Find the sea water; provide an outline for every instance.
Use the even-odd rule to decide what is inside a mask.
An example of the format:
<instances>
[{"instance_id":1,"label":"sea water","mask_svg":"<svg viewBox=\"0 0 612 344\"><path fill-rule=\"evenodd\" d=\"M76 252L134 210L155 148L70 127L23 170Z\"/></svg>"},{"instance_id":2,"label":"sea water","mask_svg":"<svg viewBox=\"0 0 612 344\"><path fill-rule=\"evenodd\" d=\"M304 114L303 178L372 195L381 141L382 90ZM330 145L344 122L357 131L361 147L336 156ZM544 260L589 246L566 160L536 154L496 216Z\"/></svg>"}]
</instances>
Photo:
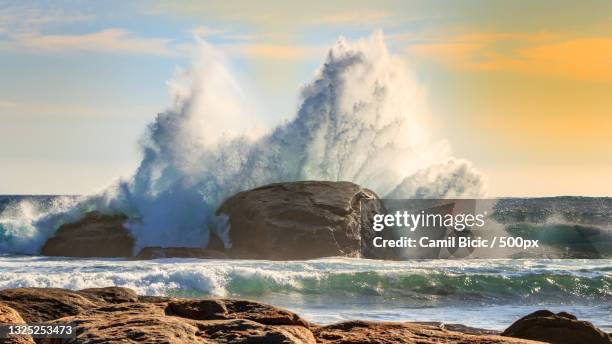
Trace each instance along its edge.
<instances>
[{"instance_id":1,"label":"sea water","mask_svg":"<svg viewBox=\"0 0 612 344\"><path fill-rule=\"evenodd\" d=\"M580 319L590 321L604 330L612 332L612 259L576 260L547 260L521 259L384 261L349 258L332 258L303 261L212 260L192 259L163 259L144 261L113 259L79 259L0 255L0 289L19 287L53 287L73 289L108 286L120 286L135 289L139 294L190 297L228 297L252 299L287 308L316 323L326 324L349 319L392 321L432 321L461 324L488 329L502 330L518 318L538 309L549 309L556 312L564 310L574 314Z\"/></svg>"}]
</instances>

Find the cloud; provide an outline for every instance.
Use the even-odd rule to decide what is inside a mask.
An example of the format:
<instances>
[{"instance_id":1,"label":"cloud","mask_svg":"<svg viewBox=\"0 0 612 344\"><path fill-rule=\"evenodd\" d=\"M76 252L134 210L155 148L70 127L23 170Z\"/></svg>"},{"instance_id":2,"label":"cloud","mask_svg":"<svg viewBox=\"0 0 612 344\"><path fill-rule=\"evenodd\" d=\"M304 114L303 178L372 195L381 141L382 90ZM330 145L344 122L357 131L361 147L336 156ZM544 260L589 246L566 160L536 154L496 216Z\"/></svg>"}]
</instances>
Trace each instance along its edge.
<instances>
[{"instance_id":1,"label":"cloud","mask_svg":"<svg viewBox=\"0 0 612 344\"><path fill-rule=\"evenodd\" d=\"M131 32L117 28L111 28L88 34L64 34L50 35L37 32L13 34L6 40L0 40L0 51L22 51L40 53L62 53L81 52L144 55L154 55L165 57L187 56L192 55L197 51L195 42L191 43L178 43L171 39L140 37ZM245 55L256 58L263 58L273 60L296 60L313 58L321 56L325 53L325 45L300 45L285 43L270 43L275 40L259 42L252 36L232 31L200 26L189 31L196 41L220 38L225 42L218 45L230 55Z\"/></svg>"},{"instance_id":2,"label":"cloud","mask_svg":"<svg viewBox=\"0 0 612 344\"><path fill-rule=\"evenodd\" d=\"M59 35L47 35L39 33L25 33L12 35L10 39L4 42L0 42L0 49L5 50L22 50L38 52L90 52L107 53L150 54L164 56L172 56L176 54L169 46L171 40L162 38L148 38L138 37L130 32L120 29L112 28L89 34Z\"/></svg>"},{"instance_id":3,"label":"cloud","mask_svg":"<svg viewBox=\"0 0 612 344\"><path fill-rule=\"evenodd\" d=\"M171 56L176 54L169 46L171 40L162 38L147 38L139 37L128 31L116 28L110 28L96 32L90 33L59 34L55 33L51 34L47 33L50 29L56 32L67 24L92 21L96 19L93 14L85 13L73 8L65 8L44 4L29 5L25 3L0 6L0 50L7 51L48 52L87 52L141 54L152 54L164 56Z\"/></svg>"},{"instance_id":4,"label":"cloud","mask_svg":"<svg viewBox=\"0 0 612 344\"><path fill-rule=\"evenodd\" d=\"M603 81L608 82L612 81L612 37L575 37L563 34L543 33L473 33L461 35L444 37L430 37L428 41L409 45L407 49L410 54L422 58L431 60L457 70L472 71L506 71L524 73L534 75L544 75L579 80Z\"/></svg>"},{"instance_id":5,"label":"cloud","mask_svg":"<svg viewBox=\"0 0 612 344\"><path fill-rule=\"evenodd\" d=\"M52 6L44 6L40 7L27 5L25 2L14 6L0 6L0 33L5 32L26 32L36 30L44 25L61 24L88 21L94 19L94 15L79 13L69 13L62 9Z\"/></svg>"},{"instance_id":6,"label":"cloud","mask_svg":"<svg viewBox=\"0 0 612 344\"><path fill-rule=\"evenodd\" d=\"M571 78L589 80L612 81L612 37L588 37L568 40L561 42L519 49L517 52L519 59L503 59L495 60L483 65L483 68L499 69L504 68L534 72L540 72L552 75L566 76Z\"/></svg>"}]
</instances>

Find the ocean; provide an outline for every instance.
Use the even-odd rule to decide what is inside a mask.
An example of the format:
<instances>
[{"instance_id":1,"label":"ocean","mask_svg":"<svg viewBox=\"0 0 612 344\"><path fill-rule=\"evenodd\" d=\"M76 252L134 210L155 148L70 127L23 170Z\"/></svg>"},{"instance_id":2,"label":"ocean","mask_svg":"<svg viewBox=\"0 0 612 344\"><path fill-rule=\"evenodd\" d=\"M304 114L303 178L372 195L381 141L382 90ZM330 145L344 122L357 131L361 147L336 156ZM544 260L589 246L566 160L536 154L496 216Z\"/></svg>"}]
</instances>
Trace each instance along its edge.
<instances>
[{"instance_id":1,"label":"ocean","mask_svg":"<svg viewBox=\"0 0 612 344\"><path fill-rule=\"evenodd\" d=\"M147 261L136 261L113 259L73 259L30 256L0 256L0 288L29 287L55 287L73 289L107 286L120 286L132 288L145 295L168 295L186 297L230 297L257 300L287 308L314 322L324 324L351 319L391 321L432 321L461 324L482 328L502 330L518 318L538 309L563 310L577 315L579 319L587 320L607 331L612 331L612 259L576 260L544 260L522 259L384 261L348 258L331 258L306 261L286 261L282 262L242 260L163 259Z\"/></svg>"},{"instance_id":2,"label":"ocean","mask_svg":"<svg viewBox=\"0 0 612 344\"><path fill-rule=\"evenodd\" d=\"M9 254L0 254L0 289L19 287L55 287L73 289L108 286L129 287L144 295L165 295L185 297L227 297L252 299L287 308L316 323L325 324L351 319L457 323L486 329L503 330L518 318L538 309L571 312L580 319L587 320L606 331L612 331L612 258L606 253L598 259L544 259L540 258L504 259L422 260L386 261L338 257L305 261L166 259L143 261L120 259L80 259ZM35 215L55 206L58 200L56 196L0 196L0 247L20 246L16 239L27 238L31 231L31 220L25 220L29 212ZM587 218L595 218L600 237L609 239L610 228L608 220L598 216L587 216L586 206L582 206L581 223ZM546 223L544 227L527 224L519 228L522 233L556 233L566 227ZM555 234L554 238L548 238L551 247L565 245L568 240L577 240ZM595 199L580 198L575 202L592 204ZM560 203L567 204L569 198L561 198ZM595 225L591 224L586 228L591 232Z\"/></svg>"}]
</instances>

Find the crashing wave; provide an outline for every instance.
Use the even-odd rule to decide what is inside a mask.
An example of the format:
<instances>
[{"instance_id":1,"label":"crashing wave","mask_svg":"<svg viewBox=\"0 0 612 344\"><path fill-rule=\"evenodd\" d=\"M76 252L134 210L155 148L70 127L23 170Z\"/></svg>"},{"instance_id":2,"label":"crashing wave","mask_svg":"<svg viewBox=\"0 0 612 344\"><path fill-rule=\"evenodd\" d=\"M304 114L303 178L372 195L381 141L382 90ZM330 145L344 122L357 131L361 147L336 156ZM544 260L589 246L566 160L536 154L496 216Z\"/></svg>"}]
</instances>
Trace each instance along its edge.
<instances>
[{"instance_id":1,"label":"crashing wave","mask_svg":"<svg viewBox=\"0 0 612 344\"><path fill-rule=\"evenodd\" d=\"M381 32L375 32L371 37L350 43L341 38L329 52L325 61L311 82L303 87L299 109L295 118L267 131L255 130L259 121L242 102L245 97L221 53L203 42L201 58L188 72L180 74L169 84L174 106L159 115L148 129L143 145L143 159L131 180L118 182L98 195L85 197L75 206L40 215L28 224L29 236L20 240L32 244L13 246L4 243L0 248L3 252L30 253L36 250L60 223L70 220L87 210L127 213L133 220L127 225L137 239L136 249L146 246L206 246L212 229L223 239L228 237L214 215L215 208L227 197L239 191L274 182L305 180L351 181L371 189L383 196L390 195L397 198L479 196L485 192L480 174L467 163L453 158L445 141L436 142L427 136L423 123L427 120L427 108L423 92L403 61L388 51ZM10 232L3 211L0 222L4 233Z\"/></svg>"}]
</instances>

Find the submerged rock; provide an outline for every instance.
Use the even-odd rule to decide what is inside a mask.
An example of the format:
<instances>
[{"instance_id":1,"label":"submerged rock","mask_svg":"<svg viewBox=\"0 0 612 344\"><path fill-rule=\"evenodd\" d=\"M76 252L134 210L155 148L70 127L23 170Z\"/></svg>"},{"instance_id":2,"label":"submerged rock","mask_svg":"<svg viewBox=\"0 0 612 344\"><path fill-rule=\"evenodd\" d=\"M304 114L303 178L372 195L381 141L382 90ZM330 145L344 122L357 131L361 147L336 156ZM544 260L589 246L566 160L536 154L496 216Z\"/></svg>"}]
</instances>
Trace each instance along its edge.
<instances>
[{"instance_id":1,"label":"submerged rock","mask_svg":"<svg viewBox=\"0 0 612 344\"><path fill-rule=\"evenodd\" d=\"M230 234L232 246L231 255L238 258L281 260L294 260L336 256L361 257L366 244L362 237L373 235L361 232L361 200L378 200L376 193L349 182L302 181L272 184L236 194L228 199L219 207L217 214L229 216Z\"/></svg>"},{"instance_id":2,"label":"submerged rock","mask_svg":"<svg viewBox=\"0 0 612 344\"><path fill-rule=\"evenodd\" d=\"M48 288L19 288L0 291L0 322L39 322L63 324L70 323L75 326L76 338L54 338L36 339L37 343L55 344L108 343L250 343L337 344L360 343L513 343L541 343L528 340L477 333L472 329L467 333L445 329L444 326L435 326L413 323L351 321L325 326L319 326L308 322L295 313L269 305L252 301L229 299L182 299L163 297L138 297L131 289L111 287L88 289L77 291ZM11 339L24 341L0 341L0 343L33 343L30 337L16 337Z\"/></svg>"},{"instance_id":3,"label":"submerged rock","mask_svg":"<svg viewBox=\"0 0 612 344\"><path fill-rule=\"evenodd\" d=\"M547 342L554 344L580 344L584 343L595 344L607 344L612 343L610 335L600 330L589 322L577 320L575 316L565 312L561 312L556 314L547 310L539 310L528 315L518 320L505 330L501 335L512 337L537 340Z\"/></svg>"},{"instance_id":4,"label":"submerged rock","mask_svg":"<svg viewBox=\"0 0 612 344\"><path fill-rule=\"evenodd\" d=\"M123 225L127 218L125 215L108 215L95 212L90 212L77 222L64 224L58 228L54 236L47 240L41 250L42 255L51 256L90 257L129 257L133 255L134 239L125 229Z\"/></svg>"}]
</instances>

